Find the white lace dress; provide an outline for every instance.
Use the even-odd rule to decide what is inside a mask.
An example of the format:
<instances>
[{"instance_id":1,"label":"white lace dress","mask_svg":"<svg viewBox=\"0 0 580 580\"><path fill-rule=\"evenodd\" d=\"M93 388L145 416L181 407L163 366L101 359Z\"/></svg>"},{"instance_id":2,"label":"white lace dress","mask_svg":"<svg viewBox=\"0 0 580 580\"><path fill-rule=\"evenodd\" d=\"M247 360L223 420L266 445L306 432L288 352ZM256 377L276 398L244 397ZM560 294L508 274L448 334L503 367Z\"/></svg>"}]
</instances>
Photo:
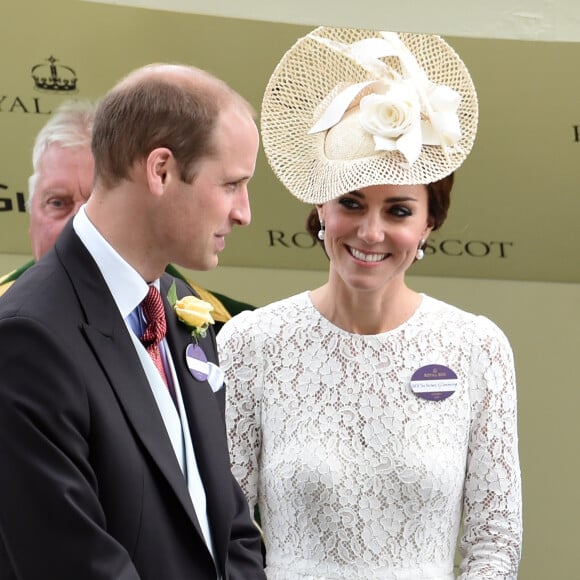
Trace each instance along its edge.
<instances>
[{"instance_id":1,"label":"white lace dress","mask_svg":"<svg viewBox=\"0 0 580 580\"><path fill-rule=\"evenodd\" d=\"M515 380L511 347L501 330L485 317L476 316L424 295L417 311L400 328L378 335L353 335L334 326L316 311L307 292L250 312L241 313L223 327L218 336L221 365L226 374L228 398L227 417L234 471L252 506L258 502L267 552L268 580L376 579L417 580L453 580L454 556L459 532L463 556L459 579L516 579L521 539L521 487L517 445ZM412 392L411 378L419 367L435 364L450 368L457 376L457 389L443 400L426 400Z\"/></svg>"}]
</instances>

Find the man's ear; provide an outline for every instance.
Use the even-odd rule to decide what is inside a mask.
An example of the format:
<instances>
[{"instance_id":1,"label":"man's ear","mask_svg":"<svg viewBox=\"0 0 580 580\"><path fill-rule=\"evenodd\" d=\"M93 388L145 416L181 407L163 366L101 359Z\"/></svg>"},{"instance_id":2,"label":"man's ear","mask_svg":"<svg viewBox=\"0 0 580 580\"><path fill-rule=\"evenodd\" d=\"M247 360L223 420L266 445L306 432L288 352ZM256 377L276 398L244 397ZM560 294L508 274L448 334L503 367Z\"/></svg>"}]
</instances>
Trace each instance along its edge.
<instances>
[{"instance_id":1,"label":"man's ear","mask_svg":"<svg viewBox=\"0 0 580 580\"><path fill-rule=\"evenodd\" d=\"M157 195L161 195L165 192L167 185L171 180L174 170L176 166L174 157L170 149L161 147L155 149L150 152L145 162L146 172L146 178L151 192Z\"/></svg>"}]
</instances>

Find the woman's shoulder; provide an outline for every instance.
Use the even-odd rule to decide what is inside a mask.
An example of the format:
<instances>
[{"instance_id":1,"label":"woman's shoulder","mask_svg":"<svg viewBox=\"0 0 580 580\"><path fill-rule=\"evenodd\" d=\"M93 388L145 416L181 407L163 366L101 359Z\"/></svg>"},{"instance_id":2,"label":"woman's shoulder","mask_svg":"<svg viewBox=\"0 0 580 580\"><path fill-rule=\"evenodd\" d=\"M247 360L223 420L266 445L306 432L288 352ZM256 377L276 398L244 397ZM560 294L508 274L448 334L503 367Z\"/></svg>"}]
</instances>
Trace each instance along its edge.
<instances>
[{"instance_id":1,"label":"woman's shoulder","mask_svg":"<svg viewBox=\"0 0 580 580\"><path fill-rule=\"evenodd\" d=\"M437 321L443 328L453 326L467 328L473 331L473 335L481 338L490 336L495 337L501 340L507 340L503 331L495 322L485 315L472 312L428 295L423 294L423 299L422 310L425 315L430 317Z\"/></svg>"},{"instance_id":2,"label":"woman's shoulder","mask_svg":"<svg viewBox=\"0 0 580 580\"><path fill-rule=\"evenodd\" d=\"M242 332L247 336L262 334L270 334L281 327L293 322L304 315L304 314L311 306L307 290L298 294L273 302L250 311L244 311L238 314L224 324L218 335L224 337L234 333Z\"/></svg>"}]
</instances>

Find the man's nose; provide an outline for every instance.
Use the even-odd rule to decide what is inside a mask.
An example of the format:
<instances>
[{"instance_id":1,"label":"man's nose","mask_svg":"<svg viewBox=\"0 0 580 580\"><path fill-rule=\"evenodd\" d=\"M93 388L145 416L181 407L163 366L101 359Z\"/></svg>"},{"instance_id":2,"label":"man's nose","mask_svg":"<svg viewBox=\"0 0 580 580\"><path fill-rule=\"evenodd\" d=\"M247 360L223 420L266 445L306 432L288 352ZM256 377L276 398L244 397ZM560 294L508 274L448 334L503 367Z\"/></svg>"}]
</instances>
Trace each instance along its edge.
<instances>
[{"instance_id":1,"label":"man's nose","mask_svg":"<svg viewBox=\"0 0 580 580\"><path fill-rule=\"evenodd\" d=\"M251 211L249 199L249 192L246 186L237 198L235 206L232 211L232 217L234 221L237 225L246 226L250 224L251 220Z\"/></svg>"}]
</instances>

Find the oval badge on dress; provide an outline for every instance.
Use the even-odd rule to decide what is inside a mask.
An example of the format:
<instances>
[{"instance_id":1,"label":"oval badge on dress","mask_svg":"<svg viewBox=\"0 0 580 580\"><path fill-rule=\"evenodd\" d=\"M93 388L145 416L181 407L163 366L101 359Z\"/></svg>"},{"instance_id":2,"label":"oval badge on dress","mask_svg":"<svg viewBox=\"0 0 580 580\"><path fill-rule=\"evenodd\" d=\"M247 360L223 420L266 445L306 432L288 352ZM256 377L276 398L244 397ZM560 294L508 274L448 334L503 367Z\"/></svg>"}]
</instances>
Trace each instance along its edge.
<instances>
[{"instance_id":1,"label":"oval badge on dress","mask_svg":"<svg viewBox=\"0 0 580 580\"><path fill-rule=\"evenodd\" d=\"M456 373L446 366L435 364L430 364L422 367L415 371L411 379L411 388L414 394L423 399L434 401L442 400L452 395L456 390L458 386L458 379Z\"/></svg>"}]
</instances>

